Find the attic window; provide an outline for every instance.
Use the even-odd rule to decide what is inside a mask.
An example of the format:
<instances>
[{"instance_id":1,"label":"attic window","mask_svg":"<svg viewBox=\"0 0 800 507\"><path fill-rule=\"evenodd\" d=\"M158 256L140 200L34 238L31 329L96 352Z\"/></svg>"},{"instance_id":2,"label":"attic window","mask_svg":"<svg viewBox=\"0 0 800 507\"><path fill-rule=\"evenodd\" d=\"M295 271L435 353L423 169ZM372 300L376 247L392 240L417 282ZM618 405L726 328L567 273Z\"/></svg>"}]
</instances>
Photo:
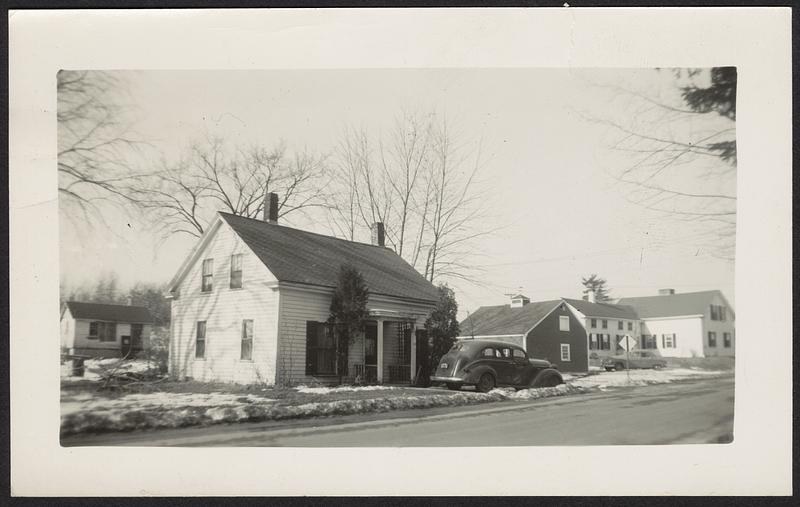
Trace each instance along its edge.
<instances>
[{"instance_id":1,"label":"attic window","mask_svg":"<svg viewBox=\"0 0 800 507\"><path fill-rule=\"evenodd\" d=\"M568 331L570 330L569 323L569 316L560 316L559 319L559 330L562 331Z\"/></svg>"},{"instance_id":2,"label":"attic window","mask_svg":"<svg viewBox=\"0 0 800 507\"><path fill-rule=\"evenodd\" d=\"M242 288L242 254L235 254L231 256L230 280L230 284L229 286L231 289Z\"/></svg>"},{"instance_id":3,"label":"attic window","mask_svg":"<svg viewBox=\"0 0 800 507\"><path fill-rule=\"evenodd\" d=\"M202 266L202 271L201 292L210 292L213 287L213 259L204 259Z\"/></svg>"}]
</instances>

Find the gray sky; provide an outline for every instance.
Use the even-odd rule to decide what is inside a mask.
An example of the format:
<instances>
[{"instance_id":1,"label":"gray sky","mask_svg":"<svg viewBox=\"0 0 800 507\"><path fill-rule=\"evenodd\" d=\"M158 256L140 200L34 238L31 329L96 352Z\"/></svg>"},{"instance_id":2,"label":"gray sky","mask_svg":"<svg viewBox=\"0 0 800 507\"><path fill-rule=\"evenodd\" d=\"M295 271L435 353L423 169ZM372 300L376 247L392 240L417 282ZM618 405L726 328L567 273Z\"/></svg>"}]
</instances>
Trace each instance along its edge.
<instances>
[{"instance_id":1,"label":"gray sky","mask_svg":"<svg viewBox=\"0 0 800 507\"><path fill-rule=\"evenodd\" d=\"M622 86L668 101L676 99L672 74L653 70L485 69L457 70L369 70L281 71L145 71L124 73L131 84L127 100L136 105L134 129L152 145L152 161L160 153L172 160L203 133L221 134L234 143L271 145L283 138L290 147L324 154L332 150L346 125L384 130L403 108L446 114L465 139L481 140L487 158L480 175L493 223L504 227L475 245L484 255L483 287L454 282L462 317L481 306L507 303L506 293L520 289L534 300L580 296L580 278L594 272L607 279L613 297L653 295L658 288L671 287L681 292L720 288L733 304L733 263L712 257L697 245L705 239L692 224L666 221L625 201L621 189L607 173L631 163L625 154L610 149L609 127L587 121L585 117L618 118L631 113L606 84ZM124 284L140 281L165 281L170 279L196 240L184 235L162 241L139 220L109 209L104 217L113 230L77 230L68 220L61 219L61 254L62 280L70 285L91 279L104 270L116 270ZM329 232L310 215L292 224L320 232ZM677 186L692 187L692 178L677 179Z\"/></svg>"}]
</instances>

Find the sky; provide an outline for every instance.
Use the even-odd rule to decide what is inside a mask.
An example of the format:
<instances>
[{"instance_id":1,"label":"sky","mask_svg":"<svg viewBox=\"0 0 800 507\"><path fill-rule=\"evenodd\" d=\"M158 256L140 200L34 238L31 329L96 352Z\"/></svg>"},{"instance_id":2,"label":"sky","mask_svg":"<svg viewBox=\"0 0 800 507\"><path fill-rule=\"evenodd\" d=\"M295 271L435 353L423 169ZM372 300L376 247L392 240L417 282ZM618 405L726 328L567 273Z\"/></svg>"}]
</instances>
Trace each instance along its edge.
<instances>
[{"instance_id":1,"label":"sky","mask_svg":"<svg viewBox=\"0 0 800 507\"><path fill-rule=\"evenodd\" d=\"M734 304L734 263L716 258L699 246L707 238L692 225L663 219L626 200L618 183L608 173L630 164L628 155L612 149L609 128L586 118L618 118L633 114L610 85L620 86L668 101L676 99L674 76L667 71L614 69L356 69L352 70L228 71L128 71L119 73L128 85L124 98L130 105L131 128L150 144L146 153L132 156L131 163L153 168L160 157L174 161L194 141L208 133L221 134L234 143L272 145L283 139L289 148L327 154L333 150L346 127L385 130L403 109L444 114L466 142L480 141L486 158L479 175L481 199L485 199L493 232L472 245L481 255L480 285L453 281L461 317L483 305L507 304L509 292L523 292L533 300L581 296L581 278L595 272L607 280L612 297L653 295L661 288L674 288L678 292L718 289ZM142 218L109 208L103 212L110 229L84 227L61 217L61 282L69 286L91 281L104 271L116 271L122 283L169 281L196 240L182 234L162 240ZM321 221L310 215L291 225L326 233ZM674 184L690 189L695 183L690 176L677 176Z\"/></svg>"}]
</instances>

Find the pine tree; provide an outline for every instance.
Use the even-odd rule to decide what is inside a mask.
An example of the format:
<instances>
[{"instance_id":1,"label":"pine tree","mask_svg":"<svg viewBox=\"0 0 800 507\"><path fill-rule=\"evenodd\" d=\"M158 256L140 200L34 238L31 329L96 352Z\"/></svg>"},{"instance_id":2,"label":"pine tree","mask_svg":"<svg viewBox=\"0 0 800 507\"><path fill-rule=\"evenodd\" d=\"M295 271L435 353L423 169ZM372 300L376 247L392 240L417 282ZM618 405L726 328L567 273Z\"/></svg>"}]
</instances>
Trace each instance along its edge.
<instances>
[{"instance_id":1,"label":"pine tree","mask_svg":"<svg viewBox=\"0 0 800 507\"><path fill-rule=\"evenodd\" d=\"M347 369L348 350L356 336L364 331L365 322L368 317L367 304L369 292L363 277L357 269L350 265L341 265L330 308L330 314L328 323L334 334L336 352L337 368L340 384L344 373Z\"/></svg>"}]
</instances>

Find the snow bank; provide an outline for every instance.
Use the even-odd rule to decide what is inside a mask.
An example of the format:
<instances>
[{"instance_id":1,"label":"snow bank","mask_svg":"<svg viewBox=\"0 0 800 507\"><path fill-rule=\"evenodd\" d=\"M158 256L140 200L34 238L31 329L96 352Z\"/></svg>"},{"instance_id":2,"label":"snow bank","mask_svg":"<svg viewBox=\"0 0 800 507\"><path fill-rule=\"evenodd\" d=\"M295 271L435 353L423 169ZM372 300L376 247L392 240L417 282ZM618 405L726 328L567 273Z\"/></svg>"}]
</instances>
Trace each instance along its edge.
<instances>
[{"instance_id":1,"label":"snow bank","mask_svg":"<svg viewBox=\"0 0 800 507\"><path fill-rule=\"evenodd\" d=\"M630 370L630 379L627 371L604 372L579 378L574 378L569 381L570 385L578 387L606 389L604 388L613 387L640 386L655 384L669 383L675 381L701 377L708 378L724 375L724 371L714 371L690 368L677 368L673 369L653 370Z\"/></svg>"},{"instance_id":2,"label":"snow bank","mask_svg":"<svg viewBox=\"0 0 800 507\"><path fill-rule=\"evenodd\" d=\"M380 386L376 385L372 386L347 386L325 387L311 387L302 385L295 388L299 393L310 394L326 394L344 392L377 391L375 390L390 390L397 389L396 387L388 386Z\"/></svg>"},{"instance_id":3,"label":"snow bank","mask_svg":"<svg viewBox=\"0 0 800 507\"><path fill-rule=\"evenodd\" d=\"M517 391L513 389L496 389L488 393L464 392L443 393L432 390L418 396L392 396L388 394L377 398L340 400L289 405L278 404L273 400L251 395L244 396L216 393L201 395L178 393L133 394L114 399L96 400L89 394L78 395L62 399L61 435L90 432L124 431L149 428L171 428L185 426L232 422L276 420L385 412L395 410L467 405L508 400L527 400L585 392L584 388L567 385L554 387ZM392 390L387 387L381 389L370 386L370 390ZM366 388L349 388L353 390Z\"/></svg>"}]
</instances>

